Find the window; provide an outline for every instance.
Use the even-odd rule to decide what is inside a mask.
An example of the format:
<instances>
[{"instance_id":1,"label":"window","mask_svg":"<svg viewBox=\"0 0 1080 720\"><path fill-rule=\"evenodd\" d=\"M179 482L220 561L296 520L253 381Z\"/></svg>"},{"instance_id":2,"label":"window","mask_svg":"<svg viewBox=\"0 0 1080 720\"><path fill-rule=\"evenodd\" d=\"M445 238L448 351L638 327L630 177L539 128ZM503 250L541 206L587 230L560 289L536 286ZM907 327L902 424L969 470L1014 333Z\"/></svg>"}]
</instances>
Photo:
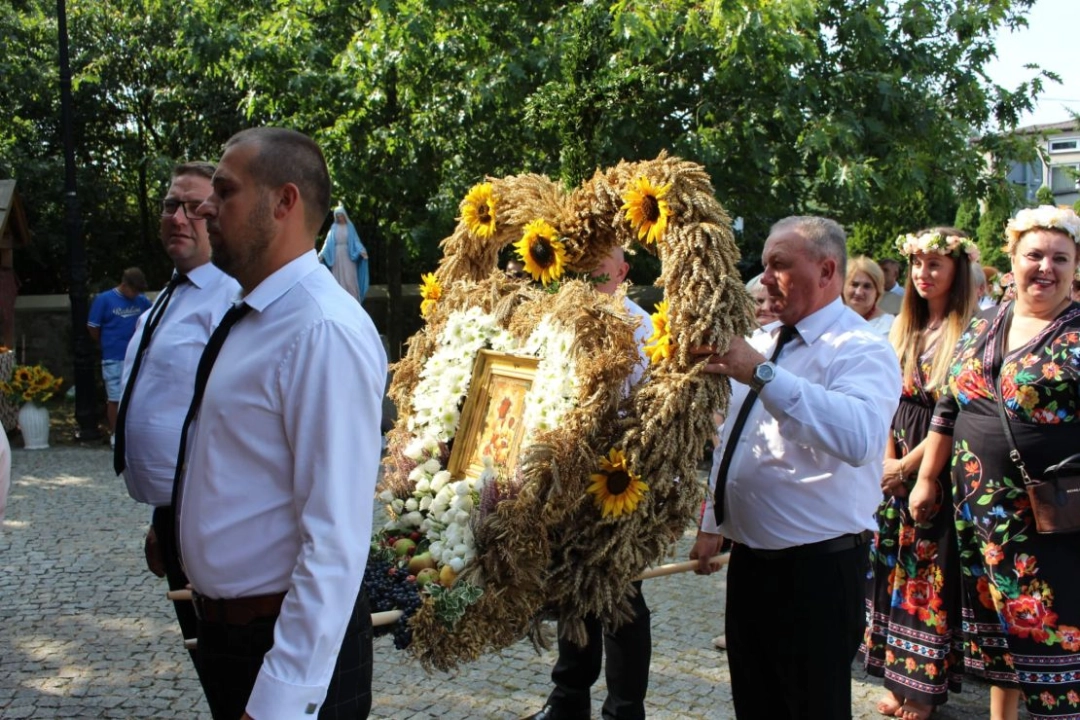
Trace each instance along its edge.
<instances>
[{"instance_id":1,"label":"window","mask_svg":"<svg viewBox=\"0 0 1080 720\"><path fill-rule=\"evenodd\" d=\"M1078 188L1077 178L1080 173L1080 165L1074 164L1069 164L1065 165L1057 165L1051 166L1051 189L1054 194L1063 194L1076 192Z\"/></svg>"},{"instance_id":2,"label":"window","mask_svg":"<svg viewBox=\"0 0 1080 720\"><path fill-rule=\"evenodd\" d=\"M1051 154L1056 153L1075 152L1080 150L1080 139L1076 138L1071 138L1067 139L1060 139L1050 140L1048 149Z\"/></svg>"},{"instance_id":3,"label":"window","mask_svg":"<svg viewBox=\"0 0 1080 720\"><path fill-rule=\"evenodd\" d=\"M1041 163L1026 163L1012 162L1007 177L1009 182L1022 188L1025 199L1029 201L1033 200L1038 189L1043 183Z\"/></svg>"}]
</instances>

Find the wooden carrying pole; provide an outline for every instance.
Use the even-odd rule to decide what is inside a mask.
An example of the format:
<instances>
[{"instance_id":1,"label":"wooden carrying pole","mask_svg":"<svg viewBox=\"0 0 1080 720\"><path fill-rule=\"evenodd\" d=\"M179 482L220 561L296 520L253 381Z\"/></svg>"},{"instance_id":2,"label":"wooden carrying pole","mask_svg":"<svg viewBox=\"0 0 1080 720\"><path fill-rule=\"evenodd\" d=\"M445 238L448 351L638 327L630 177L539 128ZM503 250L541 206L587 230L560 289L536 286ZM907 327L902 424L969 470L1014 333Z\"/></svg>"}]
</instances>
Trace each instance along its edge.
<instances>
[{"instance_id":1,"label":"wooden carrying pole","mask_svg":"<svg viewBox=\"0 0 1080 720\"><path fill-rule=\"evenodd\" d=\"M645 570L636 580L643 580L667 576L694 570L698 565L698 561L692 560L656 566ZM372 613L372 626L376 627L391 624L397 621L403 614L401 610L393 610ZM176 602L191 601L191 590L176 590L167 592L168 599ZM712 557L712 563L719 567L727 564L729 558L728 554ZM186 649L194 649L196 645L196 640L185 640Z\"/></svg>"}]
</instances>

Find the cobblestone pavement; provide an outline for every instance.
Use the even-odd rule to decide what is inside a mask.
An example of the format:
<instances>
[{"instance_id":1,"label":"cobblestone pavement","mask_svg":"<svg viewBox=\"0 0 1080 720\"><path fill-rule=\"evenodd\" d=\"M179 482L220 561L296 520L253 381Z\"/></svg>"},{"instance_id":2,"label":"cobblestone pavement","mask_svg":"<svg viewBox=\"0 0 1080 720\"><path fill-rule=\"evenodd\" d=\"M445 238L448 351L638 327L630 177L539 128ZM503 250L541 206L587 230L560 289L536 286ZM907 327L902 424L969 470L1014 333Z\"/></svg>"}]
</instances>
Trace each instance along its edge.
<instances>
[{"instance_id":1,"label":"cobblestone pavement","mask_svg":"<svg viewBox=\"0 0 1080 720\"><path fill-rule=\"evenodd\" d=\"M0 718L209 718L208 712L164 594L164 582L147 573L142 560L141 542L150 512L127 497L122 481L112 476L109 449L68 447L39 451L15 450L8 518L0 535ZM485 718L511 720L538 710L547 692L553 653L537 654L527 641L449 674L427 674L385 637L376 641L373 718L409 720ZM704 578L688 573L649 581L644 589L652 610L654 648L648 705L649 718L720 720L733 717L726 657L711 647L709 639L720 631L724 576ZM939 711L935 718L983 718L989 713L987 688L974 685ZM874 704L882 689L856 670L853 684L855 718L876 718ZM597 717L604 694L602 680L594 693L594 712ZM690 535L681 542L676 560L684 559Z\"/></svg>"}]
</instances>

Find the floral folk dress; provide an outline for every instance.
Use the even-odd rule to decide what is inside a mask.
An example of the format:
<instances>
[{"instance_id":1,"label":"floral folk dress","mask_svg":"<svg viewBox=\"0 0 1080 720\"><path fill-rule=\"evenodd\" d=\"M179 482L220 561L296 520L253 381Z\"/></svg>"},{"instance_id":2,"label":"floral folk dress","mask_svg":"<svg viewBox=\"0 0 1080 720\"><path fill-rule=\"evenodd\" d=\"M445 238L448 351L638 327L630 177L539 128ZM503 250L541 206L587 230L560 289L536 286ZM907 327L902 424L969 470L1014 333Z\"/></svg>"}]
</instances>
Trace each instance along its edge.
<instances>
[{"instance_id":1,"label":"floral folk dress","mask_svg":"<svg viewBox=\"0 0 1080 720\"><path fill-rule=\"evenodd\" d=\"M1080 534L1038 535L1023 483L1009 455L1010 446L998 414L994 373L996 345L1012 309L1008 304L977 315L961 339L950 375L949 389L936 406L932 430L954 435L952 471L956 525L963 573L965 665L998 686L1021 688L1031 718L1080 718ZM1080 422L1076 416L1080 397L1080 304L1073 303L1029 343L1006 354L1001 363L1001 390L1017 447L1032 476L1080 449Z\"/></svg>"},{"instance_id":2,"label":"floral folk dress","mask_svg":"<svg viewBox=\"0 0 1080 720\"><path fill-rule=\"evenodd\" d=\"M900 697L930 706L946 702L949 691L959 692L964 642L960 630L960 573L952 513L939 512L930 524L917 527L911 519L906 497L885 497L877 510L878 531L871 546L871 572L867 587L867 622L862 652L868 674L885 678L884 686ZM897 458L903 458L927 436L937 396L924 388L936 347L932 346L920 358L920 365L911 383L905 383L891 429ZM951 498L949 473L947 467L938 479L940 498ZM909 492L915 483L913 479L906 485Z\"/></svg>"}]
</instances>

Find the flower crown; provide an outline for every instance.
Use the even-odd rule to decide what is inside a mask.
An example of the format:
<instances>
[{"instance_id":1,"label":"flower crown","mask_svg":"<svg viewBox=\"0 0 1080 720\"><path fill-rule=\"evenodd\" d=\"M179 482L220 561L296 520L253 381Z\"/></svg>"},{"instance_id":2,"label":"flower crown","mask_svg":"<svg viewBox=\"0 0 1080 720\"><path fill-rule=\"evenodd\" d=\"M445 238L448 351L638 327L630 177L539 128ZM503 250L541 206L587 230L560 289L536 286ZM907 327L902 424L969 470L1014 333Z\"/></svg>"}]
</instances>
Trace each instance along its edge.
<instances>
[{"instance_id":1,"label":"flower crown","mask_svg":"<svg viewBox=\"0 0 1080 720\"><path fill-rule=\"evenodd\" d=\"M972 239L955 235L945 235L936 231L932 231L917 235L912 233L903 235L897 238L895 245L897 250L904 256L909 256L919 253L935 253L941 255L948 255L959 256L960 252L965 252L970 262L978 262L980 255L979 249Z\"/></svg>"},{"instance_id":2,"label":"flower crown","mask_svg":"<svg viewBox=\"0 0 1080 720\"><path fill-rule=\"evenodd\" d=\"M1069 235L1076 243L1080 244L1080 218L1073 210L1066 208L1060 208L1050 205L1042 205L1038 207L1020 210L1007 224L1006 231L1009 249L1014 247L1024 233L1038 228L1059 230Z\"/></svg>"}]
</instances>

